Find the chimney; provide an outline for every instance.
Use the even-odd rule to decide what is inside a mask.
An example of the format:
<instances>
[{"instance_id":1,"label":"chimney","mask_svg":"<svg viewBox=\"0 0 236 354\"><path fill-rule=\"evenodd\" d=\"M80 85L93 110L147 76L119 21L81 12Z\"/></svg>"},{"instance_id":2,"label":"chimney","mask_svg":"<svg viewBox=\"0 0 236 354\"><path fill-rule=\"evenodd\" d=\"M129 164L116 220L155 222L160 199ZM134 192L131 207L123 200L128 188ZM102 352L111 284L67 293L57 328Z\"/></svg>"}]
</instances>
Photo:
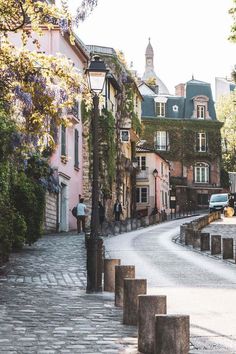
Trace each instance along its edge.
<instances>
[{"instance_id":1,"label":"chimney","mask_svg":"<svg viewBox=\"0 0 236 354\"><path fill-rule=\"evenodd\" d=\"M185 84L181 83L176 86L175 87L175 92L176 96L186 97L185 96Z\"/></svg>"}]
</instances>

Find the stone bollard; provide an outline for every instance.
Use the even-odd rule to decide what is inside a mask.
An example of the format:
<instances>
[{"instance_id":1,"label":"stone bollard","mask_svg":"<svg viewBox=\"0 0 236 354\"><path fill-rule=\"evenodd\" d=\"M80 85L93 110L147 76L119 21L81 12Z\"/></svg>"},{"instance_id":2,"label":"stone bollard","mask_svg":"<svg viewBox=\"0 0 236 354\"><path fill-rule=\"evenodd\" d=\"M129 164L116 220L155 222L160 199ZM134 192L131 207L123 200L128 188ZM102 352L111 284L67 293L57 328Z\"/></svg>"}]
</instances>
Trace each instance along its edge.
<instances>
[{"instance_id":1,"label":"stone bollard","mask_svg":"<svg viewBox=\"0 0 236 354\"><path fill-rule=\"evenodd\" d=\"M153 225L154 223L154 216L153 215L149 215L149 225Z\"/></svg>"},{"instance_id":2,"label":"stone bollard","mask_svg":"<svg viewBox=\"0 0 236 354\"><path fill-rule=\"evenodd\" d=\"M156 295L139 295L138 298L138 350L145 353L150 354L154 353L155 326L155 314L166 314L167 309L166 308L166 296Z\"/></svg>"},{"instance_id":3,"label":"stone bollard","mask_svg":"<svg viewBox=\"0 0 236 354\"><path fill-rule=\"evenodd\" d=\"M193 243L193 248L200 248L200 240L201 236L199 235L201 235L201 231L194 231L193 236L193 241L192 245Z\"/></svg>"},{"instance_id":4,"label":"stone bollard","mask_svg":"<svg viewBox=\"0 0 236 354\"><path fill-rule=\"evenodd\" d=\"M219 235L211 235L211 255L221 254L221 236Z\"/></svg>"},{"instance_id":5,"label":"stone bollard","mask_svg":"<svg viewBox=\"0 0 236 354\"><path fill-rule=\"evenodd\" d=\"M223 241L223 259L233 259L233 238L224 238L222 239Z\"/></svg>"},{"instance_id":6,"label":"stone bollard","mask_svg":"<svg viewBox=\"0 0 236 354\"><path fill-rule=\"evenodd\" d=\"M113 292L115 291L115 267L116 265L120 265L121 261L120 259L104 259L104 291Z\"/></svg>"},{"instance_id":7,"label":"stone bollard","mask_svg":"<svg viewBox=\"0 0 236 354\"><path fill-rule=\"evenodd\" d=\"M145 216L144 219L145 217L145 226L149 226L149 216Z\"/></svg>"},{"instance_id":8,"label":"stone bollard","mask_svg":"<svg viewBox=\"0 0 236 354\"><path fill-rule=\"evenodd\" d=\"M208 233L201 233L200 238L200 250L203 251L209 251L210 249L210 234Z\"/></svg>"},{"instance_id":9,"label":"stone bollard","mask_svg":"<svg viewBox=\"0 0 236 354\"><path fill-rule=\"evenodd\" d=\"M123 303L124 285L124 278L135 278L135 266L133 265L126 265L120 266L122 265L118 266L115 266L115 306L122 307L123 307Z\"/></svg>"},{"instance_id":10,"label":"stone bollard","mask_svg":"<svg viewBox=\"0 0 236 354\"><path fill-rule=\"evenodd\" d=\"M124 281L124 286L123 307L123 323L127 325L137 325L138 313L138 295L145 294L146 294L147 288L147 280L145 279L131 279L125 278Z\"/></svg>"},{"instance_id":11,"label":"stone bollard","mask_svg":"<svg viewBox=\"0 0 236 354\"><path fill-rule=\"evenodd\" d=\"M136 230L137 228L137 220L135 219L131 219L131 228L132 230Z\"/></svg>"},{"instance_id":12,"label":"stone bollard","mask_svg":"<svg viewBox=\"0 0 236 354\"><path fill-rule=\"evenodd\" d=\"M131 223L131 219L127 219L127 232L130 232L132 229Z\"/></svg>"},{"instance_id":13,"label":"stone bollard","mask_svg":"<svg viewBox=\"0 0 236 354\"><path fill-rule=\"evenodd\" d=\"M155 315L155 347L154 354L189 354L190 329L190 325L189 316L185 315Z\"/></svg>"},{"instance_id":14,"label":"stone bollard","mask_svg":"<svg viewBox=\"0 0 236 354\"><path fill-rule=\"evenodd\" d=\"M120 230L121 226L119 221L115 221L114 226L114 235L118 235L120 232Z\"/></svg>"},{"instance_id":15,"label":"stone bollard","mask_svg":"<svg viewBox=\"0 0 236 354\"><path fill-rule=\"evenodd\" d=\"M193 228L186 228L185 233L185 245L192 245L193 243Z\"/></svg>"},{"instance_id":16,"label":"stone bollard","mask_svg":"<svg viewBox=\"0 0 236 354\"><path fill-rule=\"evenodd\" d=\"M138 230L141 226L141 219L137 219L137 228Z\"/></svg>"},{"instance_id":17,"label":"stone bollard","mask_svg":"<svg viewBox=\"0 0 236 354\"><path fill-rule=\"evenodd\" d=\"M121 222L121 228L120 229L121 233L123 233L127 232L127 224L126 220L122 221Z\"/></svg>"},{"instance_id":18,"label":"stone bollard","mask_svg":"<svg viewBox=\"0 0 236 354\"><path fill-rule=\"evenodd\" d=\"M180 239L179 237L180 243L184 243L185 241L185 231L187 227L187 224L184 224L180 226Z\"/></svg>"}]
</instances>

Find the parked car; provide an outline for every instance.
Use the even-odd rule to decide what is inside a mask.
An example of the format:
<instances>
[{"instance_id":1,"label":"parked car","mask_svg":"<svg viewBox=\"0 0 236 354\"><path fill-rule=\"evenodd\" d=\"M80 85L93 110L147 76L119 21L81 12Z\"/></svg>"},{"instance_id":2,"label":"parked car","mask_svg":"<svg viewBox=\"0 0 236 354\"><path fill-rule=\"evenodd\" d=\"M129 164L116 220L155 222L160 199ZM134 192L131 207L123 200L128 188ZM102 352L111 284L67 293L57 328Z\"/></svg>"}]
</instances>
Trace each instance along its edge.
<instances>
[{"instance_id":1,"label":"parked car","mask_svg":"<svg viewBox=\"0 0 236 354\"><path fill-rule=\"evenodd\" d=\"M219 211L223 212L224 208L228 206L229 204L229 197L228 193L223 193L219 194L212 194L210 198L209 204L209 208L210 212L217 211L221 210Z\"/></svg>"}]
</instances>

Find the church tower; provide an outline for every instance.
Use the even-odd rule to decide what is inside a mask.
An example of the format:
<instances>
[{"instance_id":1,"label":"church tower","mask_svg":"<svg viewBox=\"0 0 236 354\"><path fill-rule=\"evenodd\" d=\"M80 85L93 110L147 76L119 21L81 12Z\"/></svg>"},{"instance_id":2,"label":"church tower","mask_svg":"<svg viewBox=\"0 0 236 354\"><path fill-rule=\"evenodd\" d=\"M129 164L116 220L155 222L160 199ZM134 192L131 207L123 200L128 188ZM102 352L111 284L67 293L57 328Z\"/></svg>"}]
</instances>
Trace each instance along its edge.
<instances>
[{"instance_id":1,"label":"church tower","mask_svg":"<svg viewBox=\"0 0 236 354\"><path fill-rule=\"evenodd\" d=\"M158 86L158 94L168 95L170 93L165 85L156 74L154 68L154 51L149 38L149 42L146 49L145 56L145 71L143 75L142 80L147 83L153 82L152 83L152 85Z\"/></svg>"},{"instance_id":2,"label":"church tower","mask_svg":"<svg viewBox=\"0 0 236 354\"><path fill-rule=\"evenodd\" d=\"M150 38L149 37L149 42L147 47L146 50L145 54L146 62L145 68L146 72L148 70L153 70L154 72L154 52L152 46L150 42Z\"/></svg>"}]
</instances>

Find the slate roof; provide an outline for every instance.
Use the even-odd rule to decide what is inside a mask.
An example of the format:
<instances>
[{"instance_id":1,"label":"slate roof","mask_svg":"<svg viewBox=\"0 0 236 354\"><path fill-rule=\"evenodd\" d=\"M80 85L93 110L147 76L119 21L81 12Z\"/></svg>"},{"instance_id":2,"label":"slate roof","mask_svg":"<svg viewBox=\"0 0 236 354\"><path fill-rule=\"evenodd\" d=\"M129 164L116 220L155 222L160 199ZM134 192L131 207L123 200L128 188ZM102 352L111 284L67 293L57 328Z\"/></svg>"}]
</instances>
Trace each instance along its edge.
<instances>
[{"instance_id":1,"label":"slate roof","mask_svg":"<svg viewBox=\"0 0 236 354\"><path fill-rule=\"evenodd\" d=\"M216 120L216 115L212 93L210 84L202 81L195 80L191 80L186 83L186 97L174 96L167 96L166 109L166 113L165 118L176 119L191 119L193 112L193 99L195 96L199 96L203 95L209 98L208 104L208 108L210 116L212 120ZM142 116L150 118L156 118L154 97L148 96L143 96L142 109ZM177 109L172 109L175 105Z\"/></svg>"},{"instance_id":2,"label":"slate roof","mask_svg":"<svg viewBox=\"0 0 236 354\"><path fill-rule=\"evenodd\" d=\"M193 97L200 95L203 95L208 97L209 98L208 107L209 114L212 120L216 120L216 115L212 93L211 87L209 83L206 83L202 81L195 80L191 80L187 82L186 87L185 111L184 118L189 118L192 116L193 110Z\"/></svg>"}]
</instances>

